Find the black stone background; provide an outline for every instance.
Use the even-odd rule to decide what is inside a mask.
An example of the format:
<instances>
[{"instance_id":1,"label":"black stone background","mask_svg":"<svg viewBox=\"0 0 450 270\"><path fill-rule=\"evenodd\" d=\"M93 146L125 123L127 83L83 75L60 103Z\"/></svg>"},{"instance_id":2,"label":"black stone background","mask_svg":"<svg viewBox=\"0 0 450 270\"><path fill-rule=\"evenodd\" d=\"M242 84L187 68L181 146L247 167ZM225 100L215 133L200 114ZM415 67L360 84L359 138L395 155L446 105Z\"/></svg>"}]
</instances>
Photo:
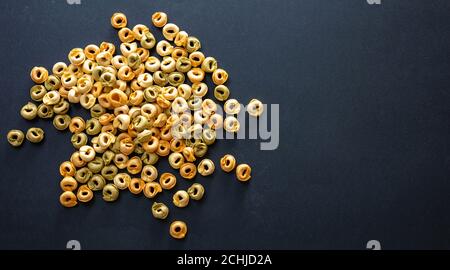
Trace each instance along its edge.
<instances>
[{"instance_id":1,"label":"black stone background","mask_svg":"<svg viewBox=\"0 0 450 270\"><path fill-rule=\"evenodd\" d=\"M425 1L382 0L382 5L368 5L365 0L286 0L134 1L81 0L81 5L68 5L65 0L0 1L0 92L1 123L0 140L0 249L65 249L68 239L80 240L83 249L365 249L368 239L380 240L383 249L450 249L450 181L449 177L450 153L449 137L450 103L449 82L450 2L445 0ZM219 170L211 177L196 179L208 190L204 201L191 203L187 209L171 209L170 219L185 219L190 229L185 241L176 241L168 236L168 221L155 220L150 213L151 200L124 192L117 203L104 203L98 193L92 203L67 210L59 205L59 163L68 159L73 150L68 132L62 133L53 129L50 122L41 120L30 123L20 118L18 111L29 99L29 69L40 65L50 68L55 62L66 61L69 49L103 41L119 42L109 20L113 12L120 11L127 15L131 26L140 23L150 25L150 15L159 9L169 14L170 20L201 40L205 54L215 56L230 75L229 85L233 97L245 102L255 97L267 103L280 104L280 145L276 151L259 151L259 140L220 141L209 152L213 161L228 152L253 166L253 180L245 186ZM4 137L11 128L26 129L32 125L43 127L47 136L42 145L25 144L20 150L11 148ZM170 204L172 192L167 192L157 199ZM186 188L191 182L180 180L177 188ZM163 160L158 168L170 170ZM71 115L79 114L83 110L74 108Z\"/></svg>"}]
</instances>

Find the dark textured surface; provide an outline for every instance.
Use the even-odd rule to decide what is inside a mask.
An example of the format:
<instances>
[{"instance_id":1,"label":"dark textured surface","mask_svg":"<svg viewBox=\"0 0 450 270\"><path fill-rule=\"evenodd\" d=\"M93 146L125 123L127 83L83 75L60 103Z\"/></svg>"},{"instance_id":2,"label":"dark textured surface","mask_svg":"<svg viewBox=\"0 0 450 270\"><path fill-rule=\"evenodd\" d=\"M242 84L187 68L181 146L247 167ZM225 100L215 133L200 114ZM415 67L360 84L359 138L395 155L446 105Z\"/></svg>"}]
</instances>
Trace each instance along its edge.
<instances>
[{"instance_id":1,"label":"dark textured surface","mask_svg":"<svg viewBox=\"0 0 450 270\"><path fill-rule=\"evenodd\" d=\"M0 248L29 249L64 249L68 240L77 238L85 249L364 249L367 240L378 239L384 248L450 248L450 206L449 202L450 134L449 50L450 38L449 1L383 1L380 6L369 6L365 0L329 1L322 0L288 1L115 1L81 0L83 4L70 6L64 1L10 1L0 1L1 48L0 53L1 120L0 167ZM172 209L170 219L185 219L189 226L189 236L183 241L175 241L168 236L168 222L155 220L150 213L151 202L143 197L135 198L125 191L117 203L105 204L97 193L94 203L67 210L59 205L59 180L58 165L71 155L70 135L53 130L50 122L39 120L31 124L20 118L18 110L29 99L28 90L32 85L28 75L31 67L38 65L49 67L57 61L65 61L69 49L107 40L118 43L115 30L110 27L109 18L114 11L127 13L130 25L139 23L150 24L149 16L158 9L167 12L172 21L201 39L204 53L216 57L229 72L232 96L245 102L255 96L267 103L280 103L280 147L275 151L259 151L259 141L221 141L209 152L213 161L228 152L253 165L253 181L245 186L219 170L211 177L197 179L206 186L207 194L204 201L190 204L187 209ZM20 149L12 149L6 142L6 132L13 128L25 129L31 125L44 127L47 135L43 145L26 144ZM171 191L157 199L170 205ZM180 179L179 189L187 187L190 183Z\"/></svg>"}]
</instances>

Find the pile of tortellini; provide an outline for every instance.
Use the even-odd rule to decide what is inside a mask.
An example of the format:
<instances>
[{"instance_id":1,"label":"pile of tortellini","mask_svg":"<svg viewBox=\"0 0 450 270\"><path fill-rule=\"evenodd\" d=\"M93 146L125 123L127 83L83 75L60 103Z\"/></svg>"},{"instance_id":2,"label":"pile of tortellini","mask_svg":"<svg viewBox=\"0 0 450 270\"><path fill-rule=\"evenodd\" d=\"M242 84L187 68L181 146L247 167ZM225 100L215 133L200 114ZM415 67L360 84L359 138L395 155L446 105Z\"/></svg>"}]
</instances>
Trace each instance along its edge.
<instances>
[{"instance_id":1,"label":"pile of tortellini","mask_svg":"<svg viewBox=\"0 0 450 270\"><path fill-rule=\"evenodd\" d=\"M36 84L30 90L31 100L21 110L21 115L29 121L37 117L52 119L54 127L60 131L69 129L72 134L71 141L76 150L69 159L61 164L59 170L62 177L60 203L66 207L73 207L80 203L86 203L93 199L93 191L101 191L105 201L112 202L118 199L120 190L127 190L136 195L143 193L147 198L154 198L164 190L171 190L176 186L177 178L174 174L167 172L160 174L155 166L159 159L167 156L170 166L178 171L181 177L188 180L194 179L197 174L208 176L215 171L214 161L204 158L210 145L215 142L217 133L223 131L235 133L241 128L237 117L241 110L241 105L236 99L229 99L230 91L226 85L228 73L219 67L215 58L206 56L200 51L201 44L198 38L191 36L176 25L168 22L168 16L162 12L155 12L150 19L154 26L162 29L163 40L158 41L147 26L140 24L127 29L127 17L122 13L115 13L111 18L111 25L117 29L121 43L119 48L109 42L73 49L68 53L69 65L58 61L50 72L44 67L33 67L30 77ZM200 183L194 183L186 190L178 190L173 195L173 204L177 207L186 207L190 200L201 200L206 190ZM235 171L238 180L244 182L251 178L251 167L246 164L238 164L232 155L228 154L221 157L220 166L226 172ZM19 130L11 130L7 136L10 144L16 147L22 145L25 136L31 143L40 143L44 138L44 131L40 128L32 127L25 135ZM184 238L187 232L187 225L182 221L173 220L169 229L170 235L177 239ZM169 216L169 207L162 202L154 202L151 208L154 218L165 219ZM69 115L70 103L78 103L90 112L91 118L85 121L82 117ZM252 99L245 108L252 117L259 117L263 112L264 106L258 99ZM214 95L219 104L205 97L209 89L204 80L209 73L215 86ZM219 111L222 102L225 119Z\"/></svg>"}]
</instances>

